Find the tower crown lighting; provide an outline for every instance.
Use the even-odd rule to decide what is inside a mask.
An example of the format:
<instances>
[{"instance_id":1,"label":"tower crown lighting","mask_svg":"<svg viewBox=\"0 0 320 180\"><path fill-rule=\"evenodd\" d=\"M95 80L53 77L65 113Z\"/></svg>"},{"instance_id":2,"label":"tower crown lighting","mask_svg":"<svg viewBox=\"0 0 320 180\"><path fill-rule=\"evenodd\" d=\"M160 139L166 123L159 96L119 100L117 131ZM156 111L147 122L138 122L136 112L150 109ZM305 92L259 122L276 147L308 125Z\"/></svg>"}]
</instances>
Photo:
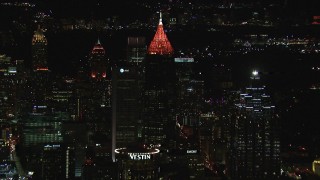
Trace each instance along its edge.
<instances>
[{"instance_id":1,"label":"tower crown lighting","mask_svg":"<svg viewBox=\"0 0 320 180\"><path fill-rule=\"evenodd\" d=\"M95 45L92 50L92 54L105 54L105 51L102 45L101 44L99 38L97 42Z\"/></svg>"},{"instance_id":2,"label":"tower crown lighting","mask_svg":"<svg viewBox=\"0 0 320 180\"><path fill-rule=\"evenodd\" d=\"M43 44L47 45L47 40L44 34L42 33L44 32L40 27L39 25L38 28L34 33L32 40L32 45L34 45L38 43L43 43Z\"/></svg>"},{"instance_id":3,"label":"tower crown lighting","mask_svg":"<svg viewBox=\"0 0 320 180\"><path fill-rule=\"evenodd\" d=\"M164 32L162 20L162 14L160 11L160 17L159 22L156 33L148 48L148 54L168 55L170 55L174 52L170 42L167 37L165 32Z\"/></svg>"}]
</instances>

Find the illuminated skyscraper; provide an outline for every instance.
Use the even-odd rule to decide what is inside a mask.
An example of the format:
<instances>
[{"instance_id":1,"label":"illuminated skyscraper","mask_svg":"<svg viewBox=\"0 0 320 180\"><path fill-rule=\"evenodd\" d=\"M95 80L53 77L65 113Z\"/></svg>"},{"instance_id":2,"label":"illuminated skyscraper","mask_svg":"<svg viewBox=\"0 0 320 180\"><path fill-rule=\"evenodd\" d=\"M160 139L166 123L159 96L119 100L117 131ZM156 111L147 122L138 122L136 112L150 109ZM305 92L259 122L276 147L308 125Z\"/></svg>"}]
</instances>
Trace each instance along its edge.
<instances>
[{"instance_id":1,"label":"illuminated skyscraper","mask_svg":"<svg viewBox=\"0 0 320 180\"><path fill-rule=\"evenodd\" d=\"M112 150L111 145L111 76L111 70L108 57L106 56L106 52L99 40L98 40L89 53L87 67L83 68L83 79L79 79L79 85L77 91L77 97L76 101L79 120L84 122L86 124L88 136L88 142L86 145L86 160L83 165L82 177L91 176L93 172L95 172L94 176L97 176L97 172L101 176L100 170L103 169L105 163L111 162L111 154ZM82 147L76 146L74 150L81 152ZM76 170L78 167L78 163L75 164ZM75 176L79 176L79 172L77 172Z\"/></svg>"},{"instance_id":2,"label":"illuminated skyscraper","mask_svg":"<svg viewBox=\"0 0 320 180\"><path fill-rule=\"evenodd\" d=\"M111 70L109 60L106 56L105 50L101 44L99 39L93 48L89 57L89 61L91 70L91 79L93 90L95 91L94 96L99 104L104 107L111 107Z\"/></svg>"},{"instance_id":3,"label":"illuminated skyscraper","mask_svg":"<svg viewBox=\"0 0 320 180\"><path fill-rule=\"evenodd\" d=\"M81 93L79 102L80 110L84 120L87 122L93 135L93 138L97 137L100 132L104 134L109 130L106 123L111 123L111 114L110 110L111 106L111 70L108 59L105 51L99 39L92 49L89 55L89 74L88 72L89 81L83 84L84 88ZM94 140L92 138L91 143L95 144Z\"/></svg>"},{"instance_id":4,"label":"illuminated skyscraper","mask_svg":"<svg viewBox=\"0 0 320 180\"><path fill-rule=\"evenodd\" d=\"M162 19L160 14L160 19L156 34L153 39L148 48L148 54L146 58L146 62L144 96L143 121L144 127L143 131L144 137L145 142L149 144L160 144L164 143L164 140L168 138L168 134L172 131L170 131L173 126L168 124L173 123L173 110L174 94L175 80L174 63L172 57L173 53L173 49L163 29Z\"/></svg>"},{"instance_id":5,"label":"illuminated skyscraper","mask_svg":"<svg viewBox=\"0 0 320 180\"><path fill-rule=\"evenodd\" d=\"M82 74L81 78L79 78L79 82L82 84L78 91L78 100L79 111L78 115L80 119L84 119L89 122L97 122L101 120L101 116L106 107L110 107L111 89L110 85L111 75L110 71L107 70L108 66L108 59L106 56L105 50L101 44L99 39L93 47L89 54L88 59L88 64L82 64L88 67L81 67L82 69L80 70Z\"/></svg>"},{"instance_id":6,"label":"illuminated skyscraper","mask_svg":"<svg viewBox=\"0 0 320 180\"><path fill-rule=\"evenodd\" d=\"M107 73L109 73L108 75L108 79L110 75L110 71L107 71L107 66L109 69L109 64L108 59L107 59L105 54L105 50L101 44L99 38L97 42L95 45L92 50L90 55L89 60L91 71L91 78L99 80L107 78Z\"/></svg>"},{"instance_id":7,"label":"illuminated skyscraper","mask_svg":"<svg viewBox=\"0 0 320 180\"><path fill-rule=\"evenodd\" d=\"M38 28L34 33L32 40L32 63L33 69L34 71L41 70L46 70L48 69L47 62L47 40L44 34L43 28L42 30L39 25Z\"/></svg>"},{"instance_id":8,"label":"illuminated skyscraper","mask_svg":"<svg viewBox=\"0 0 320 180\"><path fill-rule=\"evenodd\" d=\"M274 111L275 107L271 104L270 96L265 93L264 87L259 85L259 75L257 71L254 71L252 77L252 86L248 88L247 87L245 92L240 94L240 102L236 104L238 111L235 122L235 134L234 141L232 146L233 150L231 158L235 161L231 163L233 167L230 168L232 179L271 179L278 178L280 174L280 161L279 157L280 153L280 144L277 130L278 126L277 121L277 116Z\"/></svg>"}]
</instances>

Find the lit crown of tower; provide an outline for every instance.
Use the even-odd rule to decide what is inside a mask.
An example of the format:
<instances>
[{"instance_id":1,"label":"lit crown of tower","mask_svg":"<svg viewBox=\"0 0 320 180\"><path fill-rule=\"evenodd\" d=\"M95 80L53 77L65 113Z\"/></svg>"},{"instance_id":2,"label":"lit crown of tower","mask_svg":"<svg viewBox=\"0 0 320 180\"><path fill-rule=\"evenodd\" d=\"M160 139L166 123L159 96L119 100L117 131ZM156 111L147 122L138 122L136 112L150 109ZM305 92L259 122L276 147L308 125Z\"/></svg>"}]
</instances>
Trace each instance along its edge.
<instances>
[{"instance_id":1,"label":"lit crown of tower","mask_svg":"<svg viewBox=\"0 0 320 180\"><path fill-rule=\"evenodd\" d=\"M91 77L94 78L100 79L101 78L105 78L106 76L106 62L107 64L105 57L105 50L101 44L99 38L97 42L94 46L91 52L90 60L91 68Z\"/></svg>"},{"instance_id":2,"label":"lit crown of tower","mask_svg":"<svg viewBox=\"0 0 320 180\"><path fill-rule=\"evenodd\" d=\"M44 32L40 27L39 25L38 28L35 32L33 36L32 43L32 45L34 45L38 43L45 43L43 44L47 45L47 40L44 34L42 33Z\"/></svg>"},{"instance_id":3,"label":"lit crown of tower","mask_svg":"<svg viewBox=\"0 0 320 180\"><path fill-rule=\"evenodd\" d=\"M102 45L101 44L99 38L96 44L93 48L91 53L94 54L105 54L105 51Z\"/></svg>"},{"instance_id":4,"label":"lit crown of tower","mask_svg":"<svg viewBox=\"0 0 320 180\"><path fill-rule=\"evenodd\" d=\"M174 54L173 53L173 49L164 31L163 26L162 19L162 15L160 11L160 18L156 33L148 48L148 54L168 55Z\"/></svg>"}]
</instances>

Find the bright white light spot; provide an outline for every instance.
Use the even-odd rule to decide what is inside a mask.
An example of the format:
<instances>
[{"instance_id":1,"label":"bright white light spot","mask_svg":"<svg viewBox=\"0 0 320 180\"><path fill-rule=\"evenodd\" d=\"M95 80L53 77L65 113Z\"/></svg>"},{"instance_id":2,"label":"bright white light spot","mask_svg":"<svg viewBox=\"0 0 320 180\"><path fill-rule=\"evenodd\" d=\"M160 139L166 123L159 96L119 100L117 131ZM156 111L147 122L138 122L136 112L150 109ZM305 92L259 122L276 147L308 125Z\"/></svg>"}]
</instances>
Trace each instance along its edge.
<instances>
[{"instance_id":1,"label":"bright white light spot","mask_svg":"<svg viewBox=\"0 0 320 180\"><path fill-rule=\"evenodd\" d=\"M255 76L259 75L258 74L258 71L255 70L251 73Z\"/></svg>"}]
</instances>

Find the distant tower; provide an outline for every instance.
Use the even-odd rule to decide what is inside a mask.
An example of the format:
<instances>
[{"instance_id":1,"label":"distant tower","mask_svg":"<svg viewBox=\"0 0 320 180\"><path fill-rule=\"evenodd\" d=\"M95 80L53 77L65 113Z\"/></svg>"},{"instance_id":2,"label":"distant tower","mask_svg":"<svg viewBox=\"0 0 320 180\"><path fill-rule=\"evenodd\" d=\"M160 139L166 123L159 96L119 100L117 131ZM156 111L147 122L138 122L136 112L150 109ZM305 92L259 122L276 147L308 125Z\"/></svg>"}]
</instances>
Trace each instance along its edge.
<instances>
[{"instance_id":1,"label":"distant tower","mask_svg":"<svg viewBox=\"0 0 320 180\"><path fill-rule=\"evenodd\" d=\"M99 39L98 39L90 54L89 58L90 70L90 75L92 84L91 88L93 88L92 92L94 92L93 97L94 98L96 99L95 103L98 103L105 107L111 107L111 69L110 65L109 60L106 55L105 50L101 44Z\"/></svg>"},{"instance_id":2,"label":"distant tower","mask_svg":"<svg viewBox=\"0 0 320 180\"><path fill-rule=\"evenodd\" d=\"M110 74L107 74L107 66L109 65L107 61L108 60L105 55L105 51L102 45L101 44L99 38L97 42L91 52L89 61L91 70L91 78L99 80L103 79L107 77L107 75L110 76Z\"/></svg>"},{"instance_id":3,"label":"distant tower","mask_svg":"<svg viewBox=\"0 0 320 180\"><path fill-rule=\"evenodd\" d=\"M38 28L35 32L32 39L32 56L33 70L35 71L42 70L46 70L48 69L47 64L47 40L44 34L43 34L44 32L40 27L39 25Z\"/></svg>"},{"instance_id":4,"label":"distant tower","mask_svg":"<svg viewBox=\"0 0 320 180\"><path fill-rule=\"evenodd\" d=\"M253 71L251 79L252 79L252 86L247 88L246 91L240 94L240 102L236 104L238 115L235 124L236 129L235 130L235 138L233 144L232 161L230 169L231 177L233 179L275 179L280 177L280 144L278 134L278 127L276 115L274 111L275 107L271 102L270 96L266 94L263 86L259 85L260 78L258 71Z\"/></svg>"},{"instance_id":5,"label":"distant tower","mask_svg":"<svg viewBox=\"0 0 320 180\"><path fill-rule=\"evenodd\" d=\"M93 136L97 136L99 133L106 134L111 128L107 126L111 124L111 72L105 50L102 46L99 40L94 46L89 56L89 74L88 72L89 81L85 83L87 89L83 89L82 93L82 97L80 97L80 103L82 116L89 125ZM91 143L95 144L100 142L96 142L93 138Z\"/></svg>"},{"instance_id":6,"label":"distant tower","mask_svg":"<svg viewBox=\"0 0 320 180\"><path fill-rule=\"evenodd\" d=\"M162 19L160 14L160 19L156 34L155 35L148 48L146 60L144 95L143 122L144 126L143 131L145 143L152 144L160 144L164 143L165 139L168 139L168 134L173 131L169 130L172 126L168 125L173 122L173 104L174 92L175 80L174 63L172 57L173 53L173 49L163 29Z\"/></svg>"}]
</instances>

